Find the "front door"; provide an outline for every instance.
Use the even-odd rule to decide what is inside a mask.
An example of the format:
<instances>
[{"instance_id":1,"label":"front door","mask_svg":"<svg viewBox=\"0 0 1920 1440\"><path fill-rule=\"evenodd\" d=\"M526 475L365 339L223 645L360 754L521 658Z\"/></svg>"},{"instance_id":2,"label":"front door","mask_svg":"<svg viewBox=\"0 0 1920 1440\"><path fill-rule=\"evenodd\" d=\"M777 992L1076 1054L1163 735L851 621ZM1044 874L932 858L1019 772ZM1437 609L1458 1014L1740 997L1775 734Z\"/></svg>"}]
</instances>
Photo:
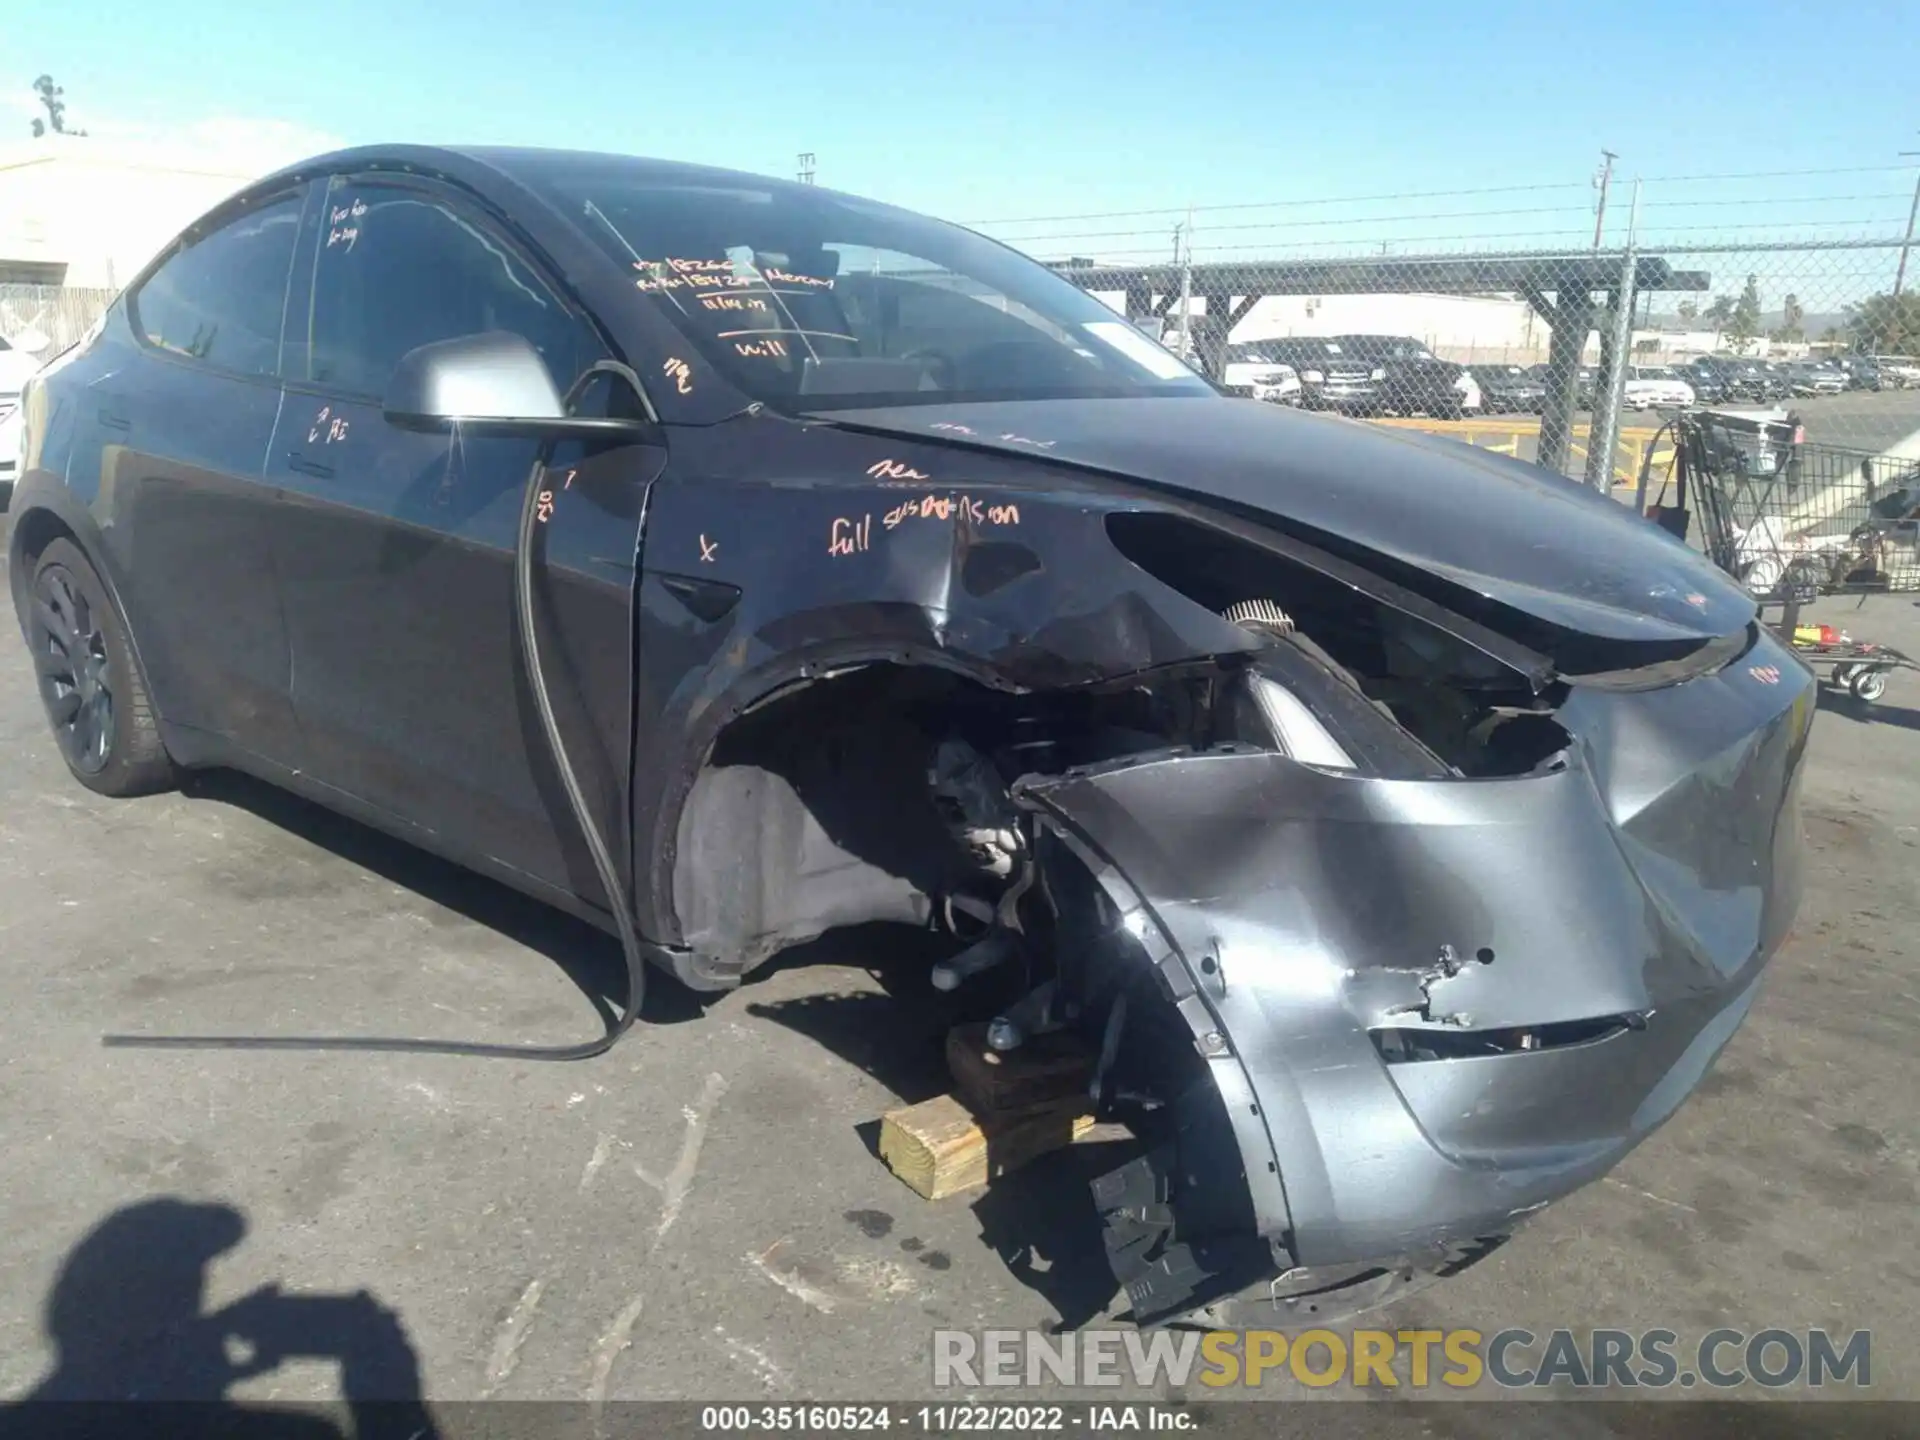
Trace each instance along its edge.
<instances>
[{"instance_id":1,"label":"front door","mask_svg":"<svg viewBox=\"0 0 1920 1440\"><path fill-rule=\"evenodd\" d=\"M290 655L268 548L274 499L262 472L281 403L279 368L284 308L305 188L262 201L170 257L132 292L126 311L131 349L126 359L87 386L84 422L100 442L75 452L76 481L86 485L97 467L100 490L91 502L127 579L129 612L137 617L157 709L171 723L209 732L256 754L285 760L296 744L288 690Z\"/></svg>"},{"instance_id":2,"label":"front door","mask_svg":"<svg viewBox=\"0 0 1920 1440\"><path fill-rule=\"evenodd\" d=\"M592 326L496 227L446 187L394 177L334 176L318 215L309 268L293 289L309 338L290 368L285 417L267 468L285 497L274 543L293 654L292 694L311 776L432 834L439 846L595 898L598 892L525 685L511 597L516 523L538 442L406 431L385 421L380 401L398 359L419 344L492 330L521 334L538 348L561 390L605 351ZM539 599L554 621L543 644L544 670L585 788L605 808L606 834L622 836L631 729L632 597L643 498L661 455L638 445L583 452L564 445L549 452L541 480L545 569Z\"/></svg>"}]
</instances>

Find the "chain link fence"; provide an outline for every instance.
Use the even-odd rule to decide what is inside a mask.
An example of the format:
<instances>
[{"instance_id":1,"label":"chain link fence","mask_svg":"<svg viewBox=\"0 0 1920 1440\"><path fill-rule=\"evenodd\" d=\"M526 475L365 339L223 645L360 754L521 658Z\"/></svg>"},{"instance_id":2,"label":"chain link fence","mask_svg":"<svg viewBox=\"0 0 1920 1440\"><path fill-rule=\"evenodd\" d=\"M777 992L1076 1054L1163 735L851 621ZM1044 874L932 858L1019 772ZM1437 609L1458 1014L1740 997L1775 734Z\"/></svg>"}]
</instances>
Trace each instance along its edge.
<instances>
[{"instance_id":1,"label":"chain link fence","mask_svg":"<svg viewBox=\"0 0 1920 1440\"><path fill-rule=\"evenodd\" d=\"M9 346L46 360L76 342L111 303L118 291L107 289L0 283L0 336Z\"/></svg>"},{"instance_id":2,"label":"chain link fence","mask_svg":"<svg viewBox=\"0 0 1920 1440\"><path fill-rule=\"evenodd\" d=\"M1863 458L1920 454L1920 301L1905 283L1911 168L1862 167L1852 170L1613 180L1610 205L1595 216L1592 187L1583 183L1044 216L975 222L975 227L1049 263L1228 389L1260 400L1427 430L1545 465L1630 499L1642 475L1670 467L1672 416L1705 408L1792 415L1812 444Z\"/></svg>"},{"instance_id":3,"label":"chain link fence","mask_svg":"<svg viewBox=\"0 0 1920 1440\"><path fill-rule=\"evenodd\" d=\"M1907 283L1914 194L1911 167L1865 166L1850 169L1617 179L1597 196L1587 182L1070 213L969 222L1056 268L1226 388L1256 400L1420 429L1546 466L1643 506L1673 480L1676 415L1729 412L1784 425L1839 475L1904 476L1920 461L1920 297ZM76 340L113 299L111 291L0 284L0 337L45 358ZM1835 507L1870 503L1864 493L1829 497Z\"/></svg>"}]
</instances>

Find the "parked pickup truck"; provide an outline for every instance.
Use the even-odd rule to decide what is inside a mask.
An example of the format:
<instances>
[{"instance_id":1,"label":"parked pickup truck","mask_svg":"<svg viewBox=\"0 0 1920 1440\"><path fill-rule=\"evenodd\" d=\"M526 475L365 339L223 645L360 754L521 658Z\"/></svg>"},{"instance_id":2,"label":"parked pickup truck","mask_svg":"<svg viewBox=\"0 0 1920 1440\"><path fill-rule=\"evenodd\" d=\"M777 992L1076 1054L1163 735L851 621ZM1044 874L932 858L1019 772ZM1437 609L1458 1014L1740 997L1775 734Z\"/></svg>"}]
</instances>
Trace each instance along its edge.
<instances>
[{"instance_id":1,"label":"parked pickup truck","mask_svg":"<svg viewBox=\"0 0 1920 1440\"><path fill-rule=\"evenodd\" d=\"M1261 343L1262 353L1295 369L1302 387L1300 403L1308 409L1333 410L1349 414L1374 414L1381 408L1380 383L1386 371L1347 352L1339 342L1320 337L1290 337Z\"/></svg>"},{"instance_id":2,"label":"parked pickup truck","mask_svg":"<svg viewBox=\"0 0 1920 1440\"><path fill-rule=\"evenodd\" d=\"M1421 413L1434 418L1459 419L1468 411L1479 411L1483 402L1480 387L1464 366L1439 359L1422 343L1409 337L1385 335L1340 335L1332 339L1346 353L1380 371L1379 392L1383 408L1403 414Z\"/></svg>"}]
</instances>

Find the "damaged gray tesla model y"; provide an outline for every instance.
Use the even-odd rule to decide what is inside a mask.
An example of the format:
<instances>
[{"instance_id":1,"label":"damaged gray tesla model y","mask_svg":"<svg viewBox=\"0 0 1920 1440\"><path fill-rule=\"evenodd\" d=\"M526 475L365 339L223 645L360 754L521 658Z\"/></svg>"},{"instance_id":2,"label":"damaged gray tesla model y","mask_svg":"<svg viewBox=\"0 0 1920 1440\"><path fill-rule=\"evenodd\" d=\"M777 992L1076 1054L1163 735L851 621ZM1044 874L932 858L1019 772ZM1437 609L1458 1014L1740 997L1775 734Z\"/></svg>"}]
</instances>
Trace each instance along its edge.
<instances>
[{"instance_id":1,"label":"damaged gray tesla model y","mask_svg":"<svg viewBox=\"0 0 1920 1440\"><path fill-rule=\"evenodd\" d=\"M1367 1305L1484 1255L1536 1209L1601 1175L1684 1101L1742 1019L1797 903L1797 780L1813 707L1810 675L1706 561L1614 502L1531 466L1444 442L1224 396L1108 308L1039 264L961 229L815 187L614 156L377 147L323 157L255 184L190 229L134 282L90 335L28 385L12 544L13 594L61 752L82 784L131 795L204 765L247 769L597 921L694 988L728 989L783 949L837 927L883 920L955 933L941 981L997 1018L998 1045L1069 1027L1099 1056L1094 1098L1148 1139L1142 1156L1094 1185L1113 1265L1139 1319L1275 1320Z\"/></svg>"}]
</instances>

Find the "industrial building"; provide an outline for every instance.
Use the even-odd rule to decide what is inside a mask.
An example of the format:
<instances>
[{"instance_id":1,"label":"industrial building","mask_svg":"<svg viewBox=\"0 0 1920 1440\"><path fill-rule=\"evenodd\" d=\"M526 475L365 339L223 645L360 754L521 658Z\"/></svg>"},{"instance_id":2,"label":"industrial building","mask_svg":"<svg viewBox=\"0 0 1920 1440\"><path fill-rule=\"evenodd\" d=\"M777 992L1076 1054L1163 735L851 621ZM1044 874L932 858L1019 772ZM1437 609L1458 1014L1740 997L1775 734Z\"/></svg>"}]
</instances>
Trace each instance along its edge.
<instances>
[{"instance_id":1,"label":"industrial building","mask_svg":"<svg viewBox=\"0 0 1920 1440\"><path fill-rule=\"evenodd\" d=\"M185 141L161 144L72 135L51 136L0 145L0 285L45 285L114 291L126 283L178 231L213 205L271 168L260 155L221 146L197 146Z\"/></svg>"}]
</instances>

